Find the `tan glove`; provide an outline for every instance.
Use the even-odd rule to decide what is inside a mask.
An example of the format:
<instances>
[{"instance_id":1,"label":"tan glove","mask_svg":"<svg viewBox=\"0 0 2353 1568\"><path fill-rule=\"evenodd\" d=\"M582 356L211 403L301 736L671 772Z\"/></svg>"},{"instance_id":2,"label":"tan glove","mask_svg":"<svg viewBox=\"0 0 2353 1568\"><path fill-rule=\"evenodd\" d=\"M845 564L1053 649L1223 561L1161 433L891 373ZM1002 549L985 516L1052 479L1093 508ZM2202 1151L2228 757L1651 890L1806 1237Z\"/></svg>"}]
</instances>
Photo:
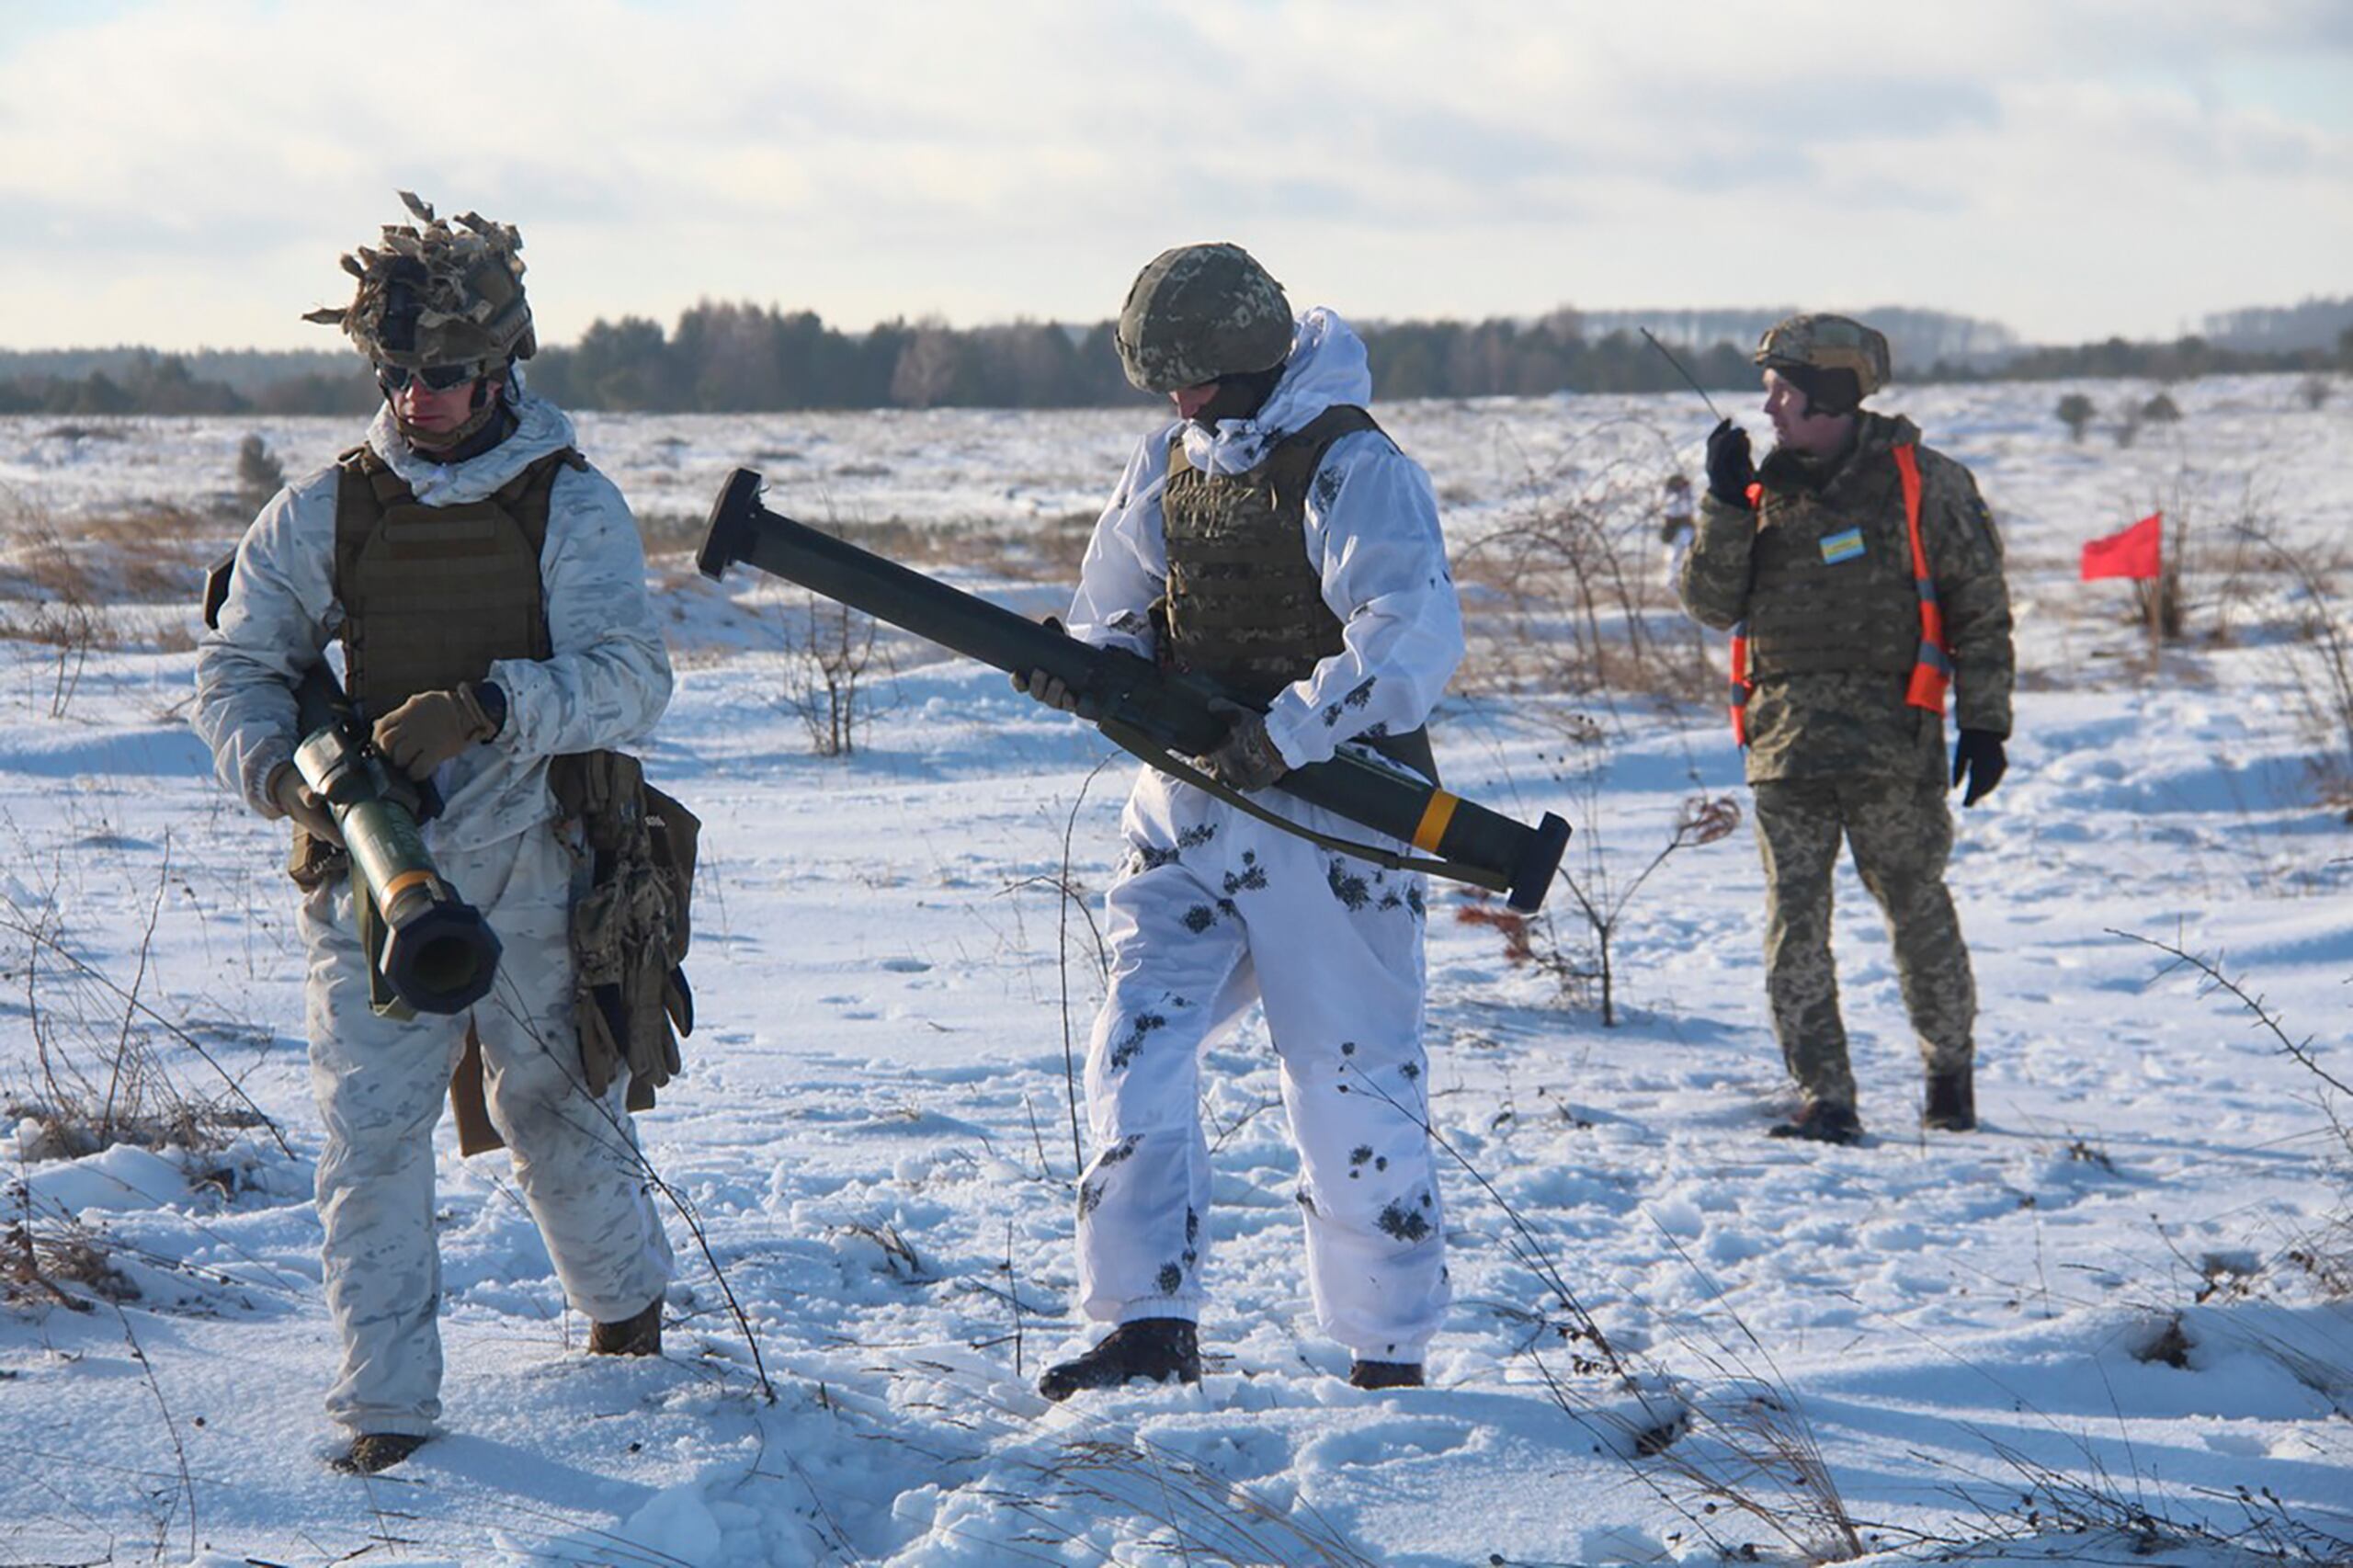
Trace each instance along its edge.
<instances>
[{"instance_id":1,"label":"tan glove","mask_svg":"<svg viewBox=\"0 0 2353 1568\"><path fill-rule=\"evenodd\" d=\"M308 786L291 762L281 762L273 769L267 787L271 799L296 825L311 836L340 847L345 844L327 804Z\"/></svg>"},{"instance_id":2,"label":"tan glove","mask_svg":"<svg viewBox=\"0 0 2353 1568\"><path fill-rule=\"evenodd\" d=\"M440 765L472 744L491 739L499 728L470 685L457 688L419 692L377 721L371 733L377 748L395 766L415 779L426 778Z\"/></svg>"},{"instance_id":3,"label":"tan glove","mask_svg":"<svg viewBox=\"0 0 2353 1568\"><path fill-rule=\"evenodd\" d=\"M1203 770L1230 789L1250 793L1269 787L1290 770L1267 734L1264 716L1223 698L1211 699L1210 710L1230 716L1231 726L1219 746L1199 759Z\"/></svg>"}]
</instances>

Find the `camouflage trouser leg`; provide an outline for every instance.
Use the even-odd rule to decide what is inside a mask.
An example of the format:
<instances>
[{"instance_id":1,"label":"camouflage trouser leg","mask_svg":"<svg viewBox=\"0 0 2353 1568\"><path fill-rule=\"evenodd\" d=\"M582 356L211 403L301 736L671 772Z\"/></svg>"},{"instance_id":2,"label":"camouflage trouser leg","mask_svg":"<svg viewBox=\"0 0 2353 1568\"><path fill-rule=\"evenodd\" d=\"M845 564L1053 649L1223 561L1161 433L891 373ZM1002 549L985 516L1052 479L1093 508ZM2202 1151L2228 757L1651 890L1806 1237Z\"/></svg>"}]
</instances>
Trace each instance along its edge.
<instances>
[{"instance_id":1,"label":"camouflage trouser leg","mask_svg":"<svg viewBox=\"0 0 2353 1568\"><path fill-rule=\"evenodd\" d=\"M1944 789L1938 783L1876 778L1841 787L1847 836L1861 880L1887 918L1904 1000L1928 1071L1965 1069L1972 1063L1976 1000L1971 961L1944 879L1952 843L1952 821Z\"/></svg>"},{"instance_id":2,"label":"camouflage trouser leg","mask_svg":"<svg viewBox=\"0 0 2353 1568\"><path fill-rule=\"evenodd\" d=\"M1839 1007L1831 939L1833 914L1832 880L1842 833L1836 787L1829 782L1759 782L1755 788L1755 817L1766 882L1765 961L1768 998L1776 1033L1789 1073L1809 1101L1854 1108L1857 1096Z\"/></svg>"},{"instance_id":3,"label":"camouflage trouser leg","mask_svg":"<svg viewBox=\"0 0 2353 1568\"><path fill-rule=\"evenodd\" d=\"M1280 1092L1298 1152L1310 1287L1320 1328L1359 1358L1419 1362L1449 1302L1441 1200L1427 1120L1427 1066L1422 1042L1426 892L1420 878L1343 858L1248 818L1198 790L1152 776L1138 784L1123 822L1133 859L1106 898L1111 975L1086 1065L1090 1119L1098 1151L1079 1188L1078 1244L1081 1308L1095 1320L1199 1316L1210 1243L1211 1153L1199 1122L1201 1051L1259 999L1280 1066ZM1318 814L1311 824L1325 834L1347 831L1338 819Z\"/></svg>"},{"instance_id":4,"label":"camouflage trouser leg","mask_svg":"<svg viewBox=\"0 0 2353 1568\"><path fill-rule=\"evenodd\" d=\"M347 879L316 889L302 905L301 928L311 961L306 1000L313 1083L326 1136L315 1176L327 1305L344 1341L341 1370L326 1399L329 1417L356 1432L427 1434L440 1416L439 1265L435 1228L436 1163L432 1138L468 1018L426 1015L401 1021L372 1013ZM621 1081L594 1102L578 1084L567 926L573 857L545 824L499 844L440 856L442 874L487 917L504 942L496 990L472 1012L483 1043L490 1114L511 1145L517 1176L571 1303L595 1321L620 1321L658 1298L670 1274L672 1258L638 1162Z\"/></svg>"},{"instance_id":5,"label":"camouflage trouser leg","mask_svg":"<svg viewBox=\"0 0 2353 1568\"><path fill-rule=\"evenodd\" d=\"M1853 1107L1855 1096L1830 946L1833 869L1842 835L1852 849L1859 875L1887 917L1902 992L1928 1069L1963 1068L1971 1062L1975 995L1969 959L1943 877L1952 841L1950 812L1938 783L1896 778L1765 782L1756 786L1756 814L1767 880L1766 970L1776 1030L1792 1077L1809 1098Z\"/></svg>"}]
</instances>

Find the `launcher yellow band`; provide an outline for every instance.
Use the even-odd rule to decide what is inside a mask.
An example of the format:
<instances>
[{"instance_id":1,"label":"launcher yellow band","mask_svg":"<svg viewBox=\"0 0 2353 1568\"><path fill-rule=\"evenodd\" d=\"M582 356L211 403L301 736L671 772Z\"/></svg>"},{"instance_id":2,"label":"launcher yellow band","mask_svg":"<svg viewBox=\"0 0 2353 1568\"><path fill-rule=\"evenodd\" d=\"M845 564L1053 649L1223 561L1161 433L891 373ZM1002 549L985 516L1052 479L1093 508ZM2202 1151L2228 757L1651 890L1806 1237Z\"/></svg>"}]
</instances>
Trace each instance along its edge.
<instances>
[{"instance_id":1,"label":"launcher yellow band","mask_svg":"<svg viewBox=\"0 0 2353 1568\"><path fill-rule=\"evenodd\" d=\"M1423 814L1412 836L1413 845L1423 851L1435 854L1461 799L1442 790L1433 790Z\"/></svg>"}]
</instances>

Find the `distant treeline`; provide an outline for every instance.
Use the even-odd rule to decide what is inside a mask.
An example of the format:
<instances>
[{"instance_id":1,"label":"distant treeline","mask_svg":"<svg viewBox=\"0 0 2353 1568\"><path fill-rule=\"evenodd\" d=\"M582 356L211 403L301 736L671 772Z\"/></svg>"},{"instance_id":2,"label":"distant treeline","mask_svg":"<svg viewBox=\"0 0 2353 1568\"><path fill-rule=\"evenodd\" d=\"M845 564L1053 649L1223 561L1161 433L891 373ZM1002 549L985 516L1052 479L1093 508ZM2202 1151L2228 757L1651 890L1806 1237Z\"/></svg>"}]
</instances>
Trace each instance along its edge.
<instances>
[{"instance_id":1,"label":"distant treeline","mask_svg":"<svg viewBox=\"0 0 2353 1568\"><path fill-rule=\"evenodd\" d=\"M2168 343L2133 343L2120 338L2067 347L2033 347L1991 370L1939 363L1923 381L2043 381L2082 379L2138 378L2170 383L2209 375L2353 369L2353 326L2340 335L2336 351L2312 347L2279 350L2255 350L2222 347L2194 334Z\"/></svg>"},{"instance_id":2,"label":"distant treeline","mask_svg":"<svg viewBox=\"0 0 2353 1568\"><path fill-rule=\"evenodd\" d=\"M186 357L140 348L5 357L64 362L61 365L0 375L0 413L80 415L171 415L259 414L285 415L368 413L379 403L378 392L363 364L351 355L321 357L301 352L283 357L303 367L290 373L262 374L239 385L219 375L199 375ZM242 358L264 360L279 357L248 355Z\"/></svg>"},{"instance_id":3,"label":"distant treeline","mask_svg":"<svg viewBox=\"0 0 2353 1568\"><path fill-rule=\"evenodd\" d=\"M857 334L829 326L813 312L709 301L685 312L672 333L645 317L596 322L574 346L545 347L529 365L533 386L570 408L608 411L745 413L813 409L1115 406L1146 402L1123 380L1108 321L1084 327L1031 322L960 329L936 322L891 322ZM0 415L363 415L376 406L377 390L357 357L329 352L163 354L144 348L0 355ZM1381 400L1674 391L1683 384L1673 365L1626 328L1597 332L1579 313L1564 310L1535 321L1412 322L1362 325ZM1995 361L1981 354L1917 369L1897 355L1903 382L2134 377L2169 382L2209 374L2353 369L2353 327L2346 328L2335 349L2228 349L2194 335L2168 343L2106 343L2022 349ZM1677 349L1689 371L1709 389L1743 390L1756 384L1748 339Z\"/></svg>"}]
</instances>

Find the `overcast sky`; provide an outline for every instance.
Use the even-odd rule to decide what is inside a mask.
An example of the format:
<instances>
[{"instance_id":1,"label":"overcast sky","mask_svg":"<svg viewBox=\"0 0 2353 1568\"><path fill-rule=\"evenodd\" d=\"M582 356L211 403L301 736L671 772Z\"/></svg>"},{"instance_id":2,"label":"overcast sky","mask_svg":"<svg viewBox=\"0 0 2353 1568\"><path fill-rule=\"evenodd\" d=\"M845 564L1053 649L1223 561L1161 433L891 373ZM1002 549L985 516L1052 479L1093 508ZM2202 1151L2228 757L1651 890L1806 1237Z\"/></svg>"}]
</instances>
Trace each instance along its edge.
<instances>
[{"instance_id":1,"label":"overcast sky","mask_svg":"<svg viewBox=\"0 0 2353 1568\"><path fill-rule=\"evenodd\" d=\"M846 327L938 312L954 322L1108 317L1140 265L1169 244L1228 238L1251 247L1293 294L1361 317L1532 315L1557 307L1916 303L1998 319L2036 341L2173 335L2211 310L2353 292L2353 4L2346 0L1968 0L1968 4L1531 0L972 0L961 4L518 3L0 0L0 346L332 347L300 312L348 296L335 256L400 215L395 187L518 225L543 340L568 343L597 316L676 314L705 296L810 308Z\"/></svg>"}]
</instances>

